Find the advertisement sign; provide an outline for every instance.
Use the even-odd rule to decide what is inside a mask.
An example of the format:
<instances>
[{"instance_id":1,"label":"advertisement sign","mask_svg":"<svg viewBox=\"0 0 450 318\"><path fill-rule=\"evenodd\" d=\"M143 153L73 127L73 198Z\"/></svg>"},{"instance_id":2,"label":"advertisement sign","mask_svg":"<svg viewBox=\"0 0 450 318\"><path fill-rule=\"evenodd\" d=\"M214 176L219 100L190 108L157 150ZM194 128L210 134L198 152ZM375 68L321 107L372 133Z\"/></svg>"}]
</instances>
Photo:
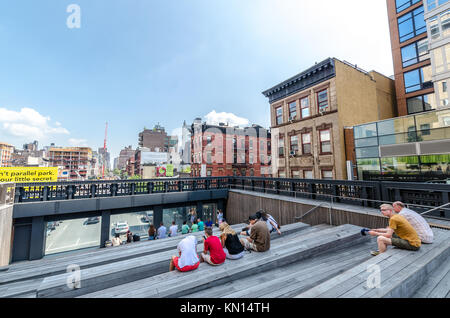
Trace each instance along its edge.
<instances>
[{"instance_id":1,"label":"advertisement sign","mask_svg":"<svg viewBox=\"0 0 450 318\"><path fill-rule=\"evenodd\" d=\"M0 169L0 183L5 182L23 183L32 182L56 182L58 178L58 167L5 167Z\"/></svg>"},{"instance_id":2,"label":"advertisement sign","mask_svg":"<svg viewBox=\"0 0 450 318\"><path fill-rule=\"evenodd\" d=\"M168 153L160 152L148 152L142 151L141 154L141 163L142 165L149 164L163 164L169 161L169 155Z\"/></svg>"},{"instance_id":3,"label":"advertisement sign","mask_svg":"<svg viewBox=\"0 0 450 318\"><path fill-rule=\"evenodd\" d=\"M164 165L156 167L156 177L173 177L173 170L174 168L172 164L168 164Z\"/></svg>"}]
</instances>

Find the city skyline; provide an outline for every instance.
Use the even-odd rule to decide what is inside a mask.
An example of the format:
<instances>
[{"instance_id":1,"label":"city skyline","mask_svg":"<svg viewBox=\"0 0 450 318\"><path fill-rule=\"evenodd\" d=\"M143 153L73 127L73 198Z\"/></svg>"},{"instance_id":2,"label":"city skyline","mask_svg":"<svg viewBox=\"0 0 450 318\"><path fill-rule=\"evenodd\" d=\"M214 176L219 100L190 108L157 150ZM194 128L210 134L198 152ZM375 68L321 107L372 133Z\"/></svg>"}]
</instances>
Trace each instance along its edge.
<instances>
[{"instance_id":1,"label":"city skyline","mask_svg":"<svg viewBox=\"0 0 450 318\"><path fill-rule=\"evenodd\" d=\"M293 1L261 1L256 2L220 1L213 3L198 1L159 4L153 1L95 1L80 0L76 2L81 9L81 29L70 29L66 26L67 8L74 1L53 2L49 1L0 4L0 37L9 43L9 49L0 52L0 66L4 71L0 80L0 140L18 146L37 140L43 145L54 143L61 146L88 146L95 149L103 146L105 123L109 122L107 148L115 159L123 147L130 145L137 147L139 132L145 127L152 127L159 122L171 136L184 122L191 123L197 116L206 120L211 113L228 113L230 117L237 116L242 121L270 128L269 104L261 92L315 63L330 57L341 58L369 71L373 69L389 76L393 74L385 3L352 1L345 8L331 1L308 3ZM374 19L369 20L364 17L368 11ZM318 24L315 15L320 13L321 19Z\"/></svg>"}]
</instances>

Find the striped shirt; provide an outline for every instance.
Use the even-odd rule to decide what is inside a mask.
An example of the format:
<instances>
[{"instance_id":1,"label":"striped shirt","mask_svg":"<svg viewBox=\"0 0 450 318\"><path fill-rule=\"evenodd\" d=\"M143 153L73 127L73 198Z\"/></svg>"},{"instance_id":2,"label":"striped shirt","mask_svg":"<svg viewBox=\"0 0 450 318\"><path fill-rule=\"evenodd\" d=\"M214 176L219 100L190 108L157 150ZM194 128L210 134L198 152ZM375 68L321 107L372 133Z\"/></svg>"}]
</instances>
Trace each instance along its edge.
<instances>
[{"instance_id":1,"label":"striped shirt","mask_svg":"<svg viewBox=\"0 0 450 318\"><path fill-rule=\"evenodd\" d=\"M419 237L423 243L430 244L433 242L434 235L431 228L425 219L419 214L407 208L403 208L398 214L401 215L407 219L407 220L412 226L416 231Z\"/></svg>"}]
</instances>

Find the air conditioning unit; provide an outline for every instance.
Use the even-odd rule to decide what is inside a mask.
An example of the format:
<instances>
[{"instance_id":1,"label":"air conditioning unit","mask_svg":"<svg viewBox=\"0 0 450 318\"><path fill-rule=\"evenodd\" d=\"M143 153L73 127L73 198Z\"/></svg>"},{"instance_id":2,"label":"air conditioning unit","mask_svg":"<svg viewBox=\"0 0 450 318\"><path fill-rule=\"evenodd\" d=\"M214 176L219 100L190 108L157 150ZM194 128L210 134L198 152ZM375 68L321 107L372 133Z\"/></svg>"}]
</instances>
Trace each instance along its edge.
<instances>
[{"instance_id":1,"label":"air conditioning unit","mask_svg":"<svg viewBox=\"0 0 450 318\"><path fill-rule=\"evenodd\" d=\"M297 152L298 151L291 151L290 154L291 158L292 157L296 156Z\"/></svg>"}]
</instances>

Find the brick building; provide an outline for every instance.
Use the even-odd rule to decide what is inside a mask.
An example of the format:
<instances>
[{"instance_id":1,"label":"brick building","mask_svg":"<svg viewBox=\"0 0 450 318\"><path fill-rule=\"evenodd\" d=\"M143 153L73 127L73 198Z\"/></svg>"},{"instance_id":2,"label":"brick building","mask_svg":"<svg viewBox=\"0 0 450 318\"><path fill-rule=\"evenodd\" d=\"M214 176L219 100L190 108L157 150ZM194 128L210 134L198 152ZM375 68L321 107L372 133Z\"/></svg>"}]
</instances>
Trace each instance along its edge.
<instances>
[{"instance_id":1,"label":"brick building","mask_svg":"<svg viewBox=\"0 0 450 318\"><path fill-rule=\"evenodd\" d=\"M201 123L201 120L195 120L191 127L191 176L196 177L223 176L271 176L270 166L271 162L271 137L270 132L260 126L256 125L244 128L231 127L224 124L214 125L209 125L205 123Z\"/></svg>"}]
</instances>

